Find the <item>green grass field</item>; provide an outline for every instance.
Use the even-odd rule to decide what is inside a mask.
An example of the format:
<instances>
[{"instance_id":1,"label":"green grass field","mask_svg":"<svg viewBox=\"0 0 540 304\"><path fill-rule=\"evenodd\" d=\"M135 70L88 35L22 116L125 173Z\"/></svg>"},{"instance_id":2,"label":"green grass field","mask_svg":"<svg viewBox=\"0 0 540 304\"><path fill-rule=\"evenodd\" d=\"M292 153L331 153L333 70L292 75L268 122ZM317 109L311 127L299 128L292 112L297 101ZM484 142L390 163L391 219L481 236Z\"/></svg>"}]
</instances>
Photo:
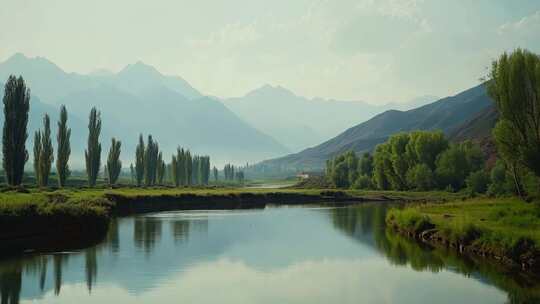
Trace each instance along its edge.
<instances>
[{"instance_id":1,"label":"green grass field","mask_svg":"<svg viewBox=\"0 0 540 304\"><path fill-rule=\"evenodd\" d=\"M418 233L426 229L435 227L441 235L449 241L488 247L498 248L510 252L524 246L538 249L540 244L540 203L528 203L514 197L507 198L479 198L436 204L436 203L408 206L403 209L392 209L387 216L387 221L401 228Z\"/></svg>"}]
</instances>

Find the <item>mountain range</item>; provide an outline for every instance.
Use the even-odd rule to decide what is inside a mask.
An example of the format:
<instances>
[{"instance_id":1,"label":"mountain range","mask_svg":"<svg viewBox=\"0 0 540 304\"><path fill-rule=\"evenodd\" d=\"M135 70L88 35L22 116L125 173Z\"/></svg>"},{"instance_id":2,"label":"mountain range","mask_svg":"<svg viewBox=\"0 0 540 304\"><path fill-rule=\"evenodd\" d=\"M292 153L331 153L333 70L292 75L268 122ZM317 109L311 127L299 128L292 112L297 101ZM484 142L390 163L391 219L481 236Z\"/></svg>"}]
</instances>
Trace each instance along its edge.
<instances>
[{"instance_id":1,"label":"mountain range","mask_svg":"<svg viewBox=\"0 0 540 304\"><path fill-rule=\"evenodd\" d=\"M318 171L324 168L326 160L348 150L352 150L358 153L371 151L378 144L386 141L389 136L396 133L417 130L441 130L456 140L460 140L488 134L496 119L492 101L487 94L485 85L481 84L456 95L440 99L430 104L406 111L389 110L375 116L367 121L350 128L335 137L320 144L297 153L291 154L284 157L264 161L251 168L256 172L281 172L286 171L293 172L301 170L311 170Z\"/></svg>"},{"instance_id":2,"label":"mountain range","mask_svg":"<svg viewBox=\"0 0 540 304\"><path fill-rule=\"evenodd\" d=\"M227 107L253 126L271 136L291 150L297 152L324 141L337 135L345 129L353 125L363 122L377 114L390 109L400 109L405 110L437 100L436 96L423 96L401 104L393 103L382 105L374 105L360 101L345 101L316 98L309 99L295 94L286 88L279 86L272 86L267 84L240 97L224 99L223 101Z\"/></svg>"},{"instance_id":3,"label":"mountain range","mask_svg":"<svg viewBox=\"0 0 540 304\"><path fill-rule=\"evenodd\" d=\"M290 151L279 142L248 124L216 99L204 96L180 77L163 75L154 68L140 62L127 66L118 73L102 72L86 75L67 73L53 63L44 58L29 58L21 54L16 54L0 64L0 79L7 79L11 74L23 76L32 92L29 133L30 145L33 131L41 126L41 118L44 113L49 113L53 120L53 134L56 126L54 121L60 105L65 104L70 116L70 125L73 130L72 149L74 167L82 167L84 146L87 132L86 127L87 116L91 108L95 106L101 111L103 122L102 142L104 156L113 135L123 141L124 161L129 164L135 148L139 133L150 134L158 141L167 158L179 145L190 148L193 152L210 155L215 163L238 162L252 162L285 154Z\"/></svg>"}]
</instances>

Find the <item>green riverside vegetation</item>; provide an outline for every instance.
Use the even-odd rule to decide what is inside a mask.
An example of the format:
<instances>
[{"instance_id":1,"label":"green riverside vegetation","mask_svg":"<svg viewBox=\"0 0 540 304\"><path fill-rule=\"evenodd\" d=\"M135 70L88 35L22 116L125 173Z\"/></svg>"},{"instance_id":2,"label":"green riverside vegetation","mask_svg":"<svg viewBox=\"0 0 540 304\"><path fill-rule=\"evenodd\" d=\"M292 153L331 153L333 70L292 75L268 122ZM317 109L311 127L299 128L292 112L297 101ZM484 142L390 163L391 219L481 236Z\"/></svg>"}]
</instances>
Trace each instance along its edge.
<instances>
[{"instance_id":1,"label":"green riverside vegetation","mask_svg":"<svg viewBox=\"0 0 540 304\"><path fill-rule=\"evenodd\" d=\"M461 183L469 189L471 193L487 192L489 197L438 204L426 204L391 210L387 215L387 221L397 229L419 236L429 232L435 235L435 239L459 246L472 246L475 251L490 255L507 257L524 265L531 264L537 268L540 255L540 129L540 57L528 51L519 49L508 55L506 53L493 63L488 83L488 92L495 102L500 117L493 131L493 137L496 143L499 160L489 171L483 167L473 151L472 161L467 161L471 154L467 149L459 155L459 147L454 145L456 151L443 153L436 158L434 174L435 180L445 180L439 187L448 182L455 187ZM387 159L398 172L403 172L399 158L394 155ZM454 170L448 170L452 164L463 163L463 166L454 166ZM415 178L405 180L409 183L414 183ZM407 149L401 149L402 155L406 155ZM459 173L462 178L455 178Z\"/></svg>"}]
</instances>

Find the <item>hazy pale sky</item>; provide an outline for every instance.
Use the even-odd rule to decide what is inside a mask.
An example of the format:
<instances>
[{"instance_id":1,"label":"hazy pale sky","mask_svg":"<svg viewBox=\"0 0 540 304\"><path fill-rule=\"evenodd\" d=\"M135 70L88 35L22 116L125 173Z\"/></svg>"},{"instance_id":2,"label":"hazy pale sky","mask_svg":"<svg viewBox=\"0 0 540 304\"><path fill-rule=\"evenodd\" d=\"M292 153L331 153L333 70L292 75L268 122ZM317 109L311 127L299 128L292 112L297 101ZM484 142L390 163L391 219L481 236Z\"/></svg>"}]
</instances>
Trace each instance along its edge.
<instances>
[{"instance_id":1,"label":"hazy pale sky","mask_svg":"<svg viewBox=\"0 0 540 304\"><path fill-rule=\"evenodd\" d=\"M511 50L520 46L540 53L540 0L307 0L82 0L0 0L0 61L19 51L30 56L46 57L68 72L86 73L102 68L117 71L126 65L140 60L167 74L180 75L205 94L227 97L241 95L266 83L284 86L303 96L359 100L377 103L400 101L426 94L445 96L477 84L494 58L504 50Z\"/></svg>"}]
</instances>

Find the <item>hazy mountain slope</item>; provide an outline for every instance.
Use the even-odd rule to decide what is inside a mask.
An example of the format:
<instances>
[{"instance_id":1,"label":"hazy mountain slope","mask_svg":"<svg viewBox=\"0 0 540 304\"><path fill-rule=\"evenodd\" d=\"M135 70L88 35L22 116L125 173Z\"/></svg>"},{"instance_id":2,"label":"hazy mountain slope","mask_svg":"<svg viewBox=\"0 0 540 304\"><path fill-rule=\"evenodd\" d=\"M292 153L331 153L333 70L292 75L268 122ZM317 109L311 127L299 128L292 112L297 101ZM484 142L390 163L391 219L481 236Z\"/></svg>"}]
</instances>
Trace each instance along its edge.
<instances>
[{"instance_id":1,"label":"hazy mountain slope","mask_svg":"<svg viewBox=\"0 0 540 304\"><path fill-rule=\"evenodd\" d=\"M344 129L362 122L385 110L390 108L407 107L407 104L390 104L383 106L377 106L359 101L347 101L327 100L319 98L309 99L299 96L280 86L274 87L267 85L247 93L244 97L225 99L224 103L234 112L252 125L275 138L293 151L297 151L316 144L335 136ZM414 103L425 102L427 97L413 100Z\"/></svg>"},{"instance_id":2,"label":"hazy mountain slope","mask_svg":"<svg viewBox=\"0 0 540 304\"><path fill-rule=\"evenodd\" d=\"M95 106L102 112L103 124L102 133L103 157L105 157L112 136L123 141L122 156L127 167L132 160L137 138L140 132L154 135L168 156L179 145L190 148L197 153L209 154L218 165L228 162L244 163L257 161L289 153L285 147L269 136L250 126L218 101L204 97L181 78L162 75L153 67L138 63L129 66L116 74L101 71L90 75L68 74L46 59L40 58L31 59L21 55L15 55L0 65L0 76L6 79L10 74L23 75L33 94L38 96L49 109L40 112L53 112L57 115L59 105L65 104L71 117L78 117L83 123L73 125L73 161L82 168L82 157L87 134L86 122L91 107ZM40 115L31 115L31 126L41 123Z\"/></svg>"},{"instance_id":3,"label":"hazy mountain slope","mask_svg":"<svg viewBox=\"0 0 540 304\"><path fill-rule=\"evenodd\" d=\"M223 162L230 161L248 161L253 162L265 157L270 157L288 152L281 145L267 135L261 133L242 121L219 102L205 97L190 100L175 92L162 87L150 89L135 96L107 85L102 85L95 88L70 94L58 102L70 105L69 109L76 115L81 116L88 114L92 106L96 106L102 113L103 129L107 133L107 142L112 135L123 140L124 151L133 154L139 133L146 135L151 134L158 140L162 149L166 149L166 156L179 145L190 148L199 153L208 153L217 161Z\"/></svg>"},{"instance_id":4,"label":"hazy mountain slope","mask_svg":"<svg viewBox=\"0 0 540 304\"><path fill-rule=\"evenodd\" d=\"M416 130L430 130L441 129L447 134L493 104L492 103L482 84L453 96L444 98L432 103L413 110L405 111L390 110L378 115L367 121L349 129L337 136L317 146L305 150L299 153L290 155L280 158L266 161L259 164L260 168L278 168L282 170L286 168L319 170L323 168L326 160L341 152L352 149L357 152L370 151L379 143L385 141L388 136L400 132Z\"/></svg>"},{"instance_id":5,"label":"hazy mountain slope","mask_svg":"<svg viewBox=\"0 0 540 304\"><path fill-rule=\"evenodd\" d=\"M498 114L496 109L494 105L492 105L480 112L475 116L453 130L452 131L449 136L451 140L455 141L472 140L480 140L484 138L491 137L491 132L496 123L498 119Z\"/></svg>"},{"instance_id":6,"label":"hazy mountain slope","mask_svg":"<svg viewBox=\"0 0 540 304\"><path fill-rule=\"evenodd\" d=\"M178 76L167 76L163 75L153 67L140 62L129 65L116 74L101 76L103 77L95 77L100 81L117 87L127 92L135 95L153 88L160 87L165 87L178 93L189 99L198 98L202 97L201 93L195 89L185 80Z\"/></svg>"},{"instance_id":7,"label":"hazy mountain slope","mask_svg":"<svg viewBox=\"0 0 540 304\"><path fill-rule=\"evenodd\" d=\"M41 57L29 58L19 53L12 56L8 59L0 64L0 81L5 82L11 74L23 76L27 84L31 89L33 94L39 97L44 103L54 103L59 99L67 94L92 87L98 85L96 80L86 76L73 73L67 73L48 60Z\"/></svg>"}]
</instances>

